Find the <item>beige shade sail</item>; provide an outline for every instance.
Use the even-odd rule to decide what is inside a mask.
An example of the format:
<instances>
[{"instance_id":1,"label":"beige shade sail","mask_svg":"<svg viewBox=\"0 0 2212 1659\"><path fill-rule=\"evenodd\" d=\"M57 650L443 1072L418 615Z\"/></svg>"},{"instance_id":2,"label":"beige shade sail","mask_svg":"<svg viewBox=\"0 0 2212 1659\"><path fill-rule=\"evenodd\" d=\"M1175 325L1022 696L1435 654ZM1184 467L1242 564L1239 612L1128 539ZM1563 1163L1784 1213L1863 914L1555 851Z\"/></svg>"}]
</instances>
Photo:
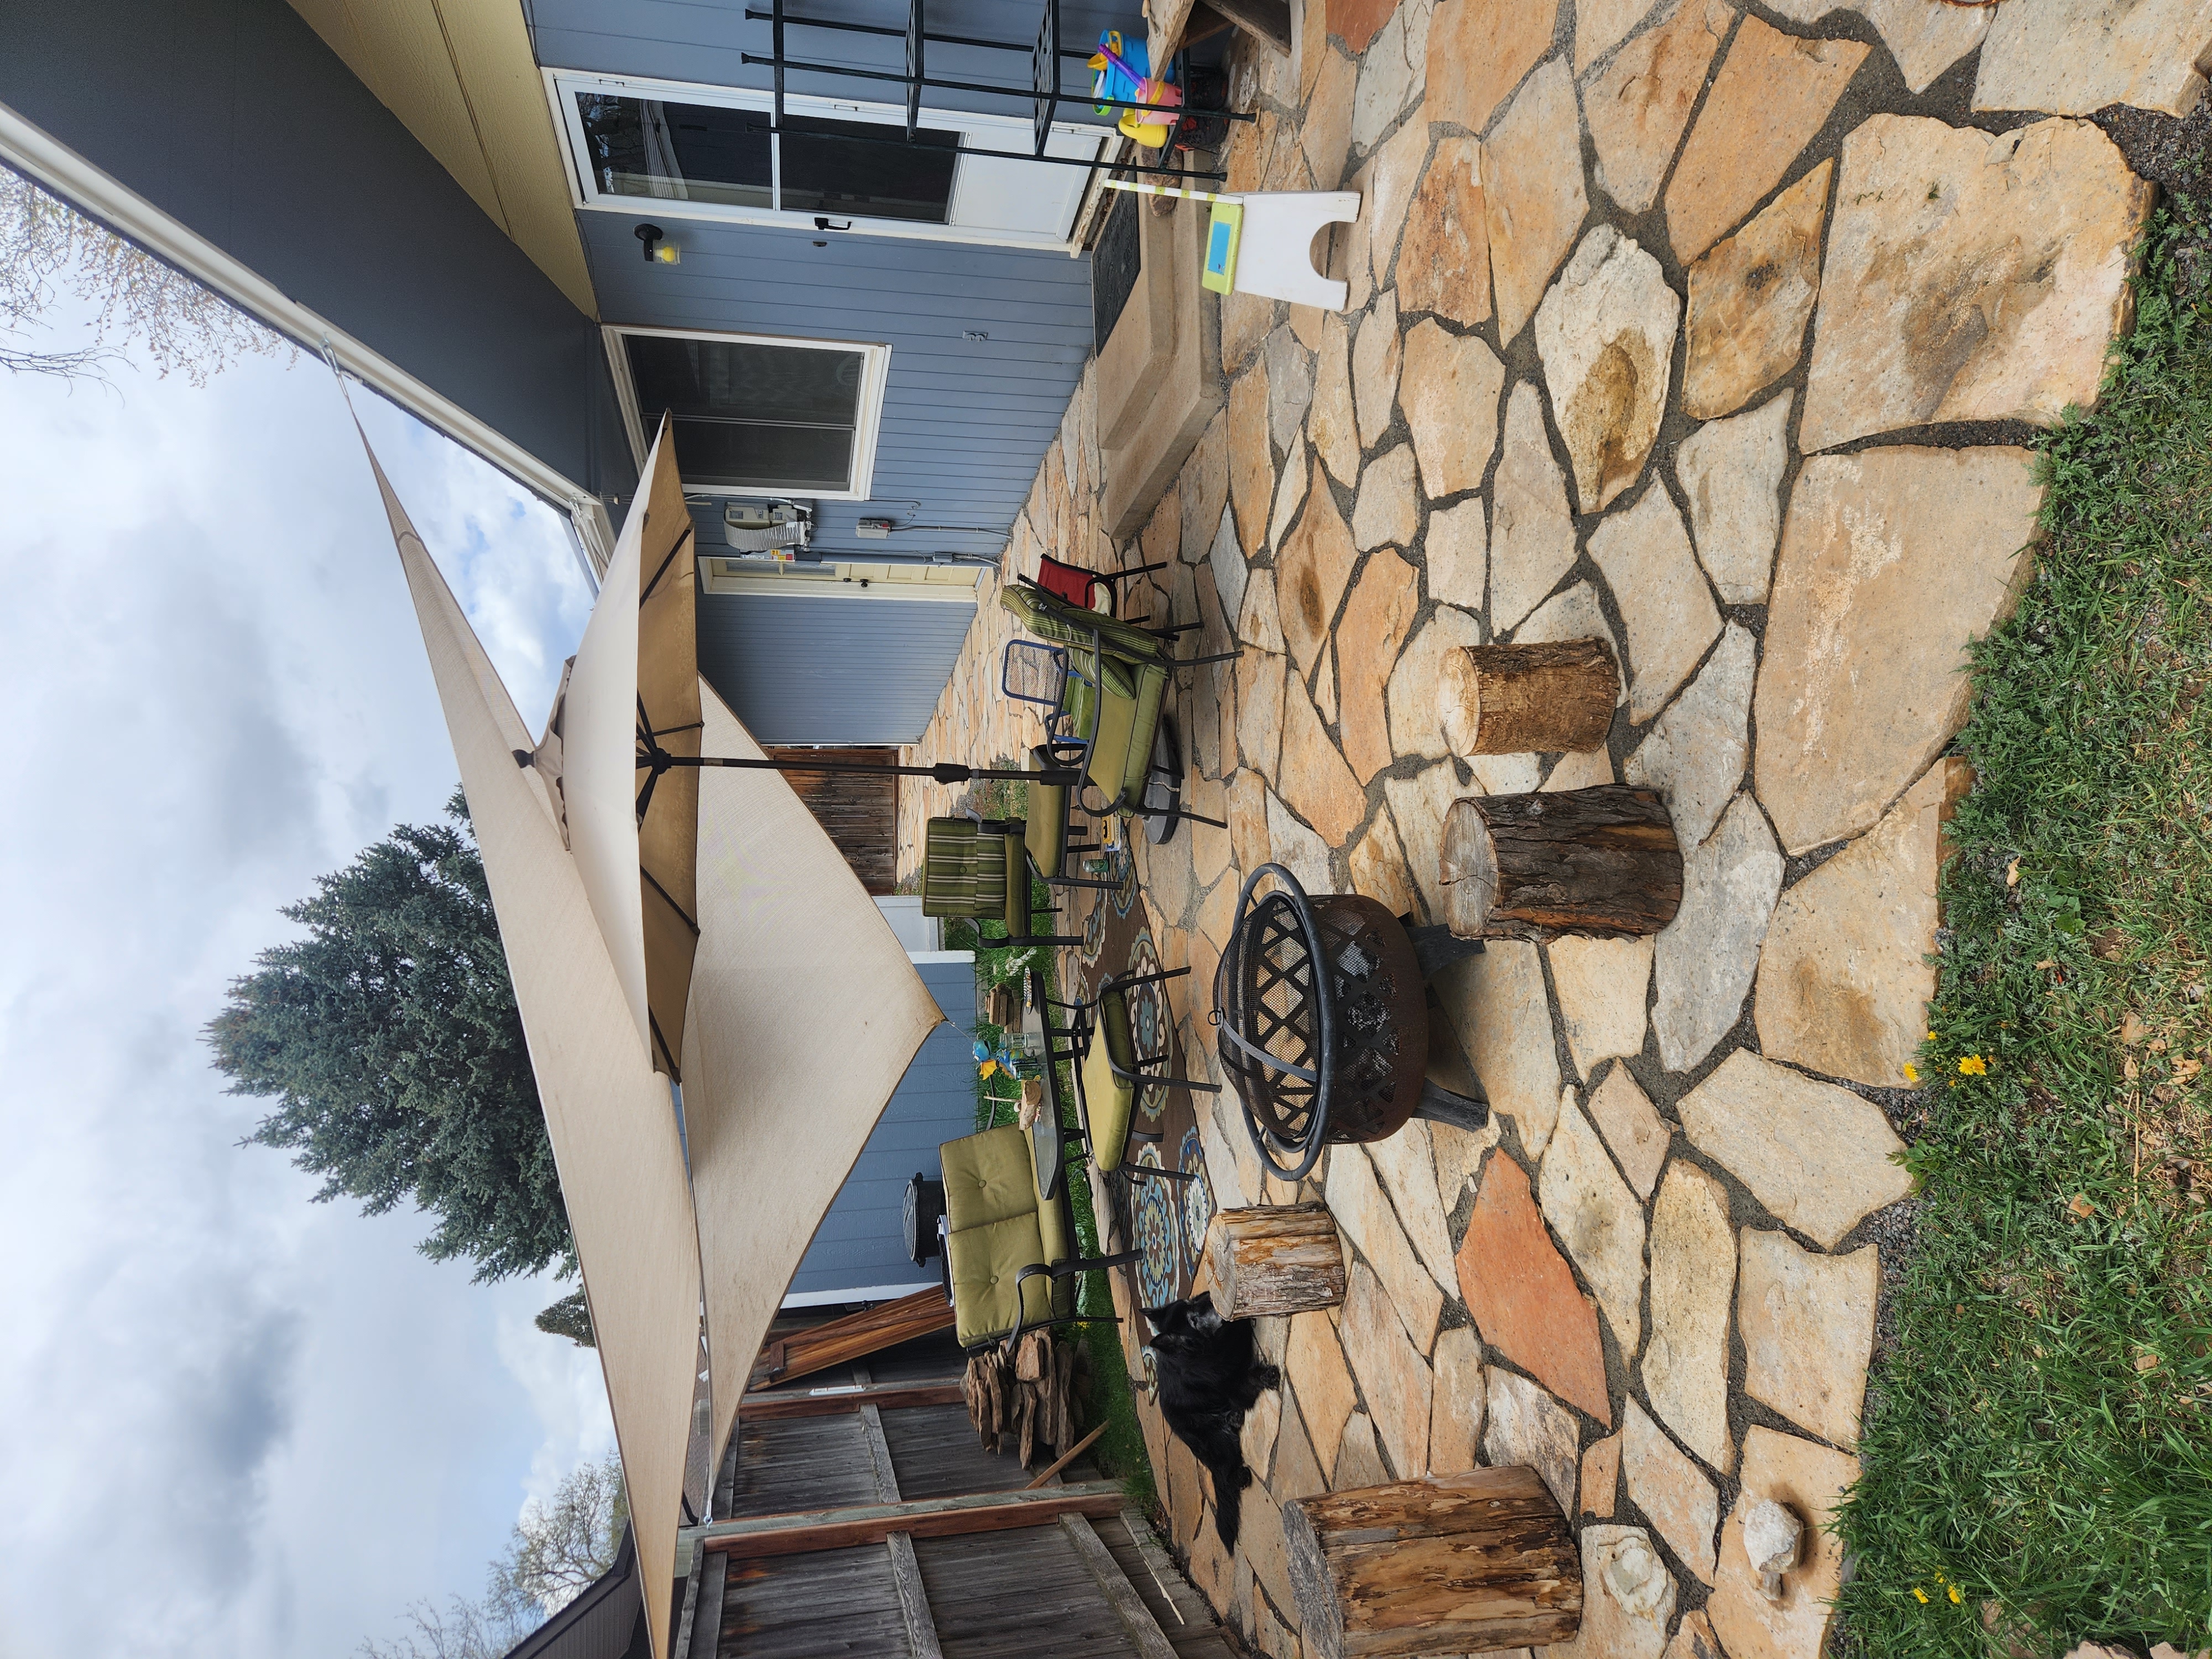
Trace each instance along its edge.
<instances>
[{"instance_id":1,"label":"beige shade sail","mask_svg":"<svg viewBox=\"0 0 2212 1659\"><path fill-rule=\"evenodd\" d=\"M526 764L532 740L477 637L408 520L372 453L370 456L418 617L458 761L529 1049L577 1254L625 1474L654 1652L667 1650L677 1535L697 1365L702 1283L697 1232L670 1085L655 1072L575 862L565 848L542 770Z\"/></svg>"},{"instance_id":2,"label":"beige shade sail","mask_svg":"<svg viewBox=\"0 0 2212 1659\"><path fill-rule=\"evenodd\" d=\"M722 1449L756 1355L804 1252L920 1044L942 1016L884 916L834 844L778 770L658 764L651 756L767 762L766 755L697 672L695 550L669 426L664 420L561 702L562 775L570 841L616 963L630 963L623 984L658 1066L680 1079L704 1270L715 1450Z\"/></svg>"},{"instance_id":3,"label":"beige shade sail","mask_svg":"<svg viewBox=\"0 0 2212 1659\"><path fill-rule=\"evenodd\" d=\"M696 926L694 863L699 778L694 767L641 773L638 756L647 747L691 758L701 753L694 532L664 418L559 702L568 839L640 1031L657 1067L679 1080Z\"/></svg>"},{"instance_id":4,"label":"beige shade sail","mask_svg":"<svg viewBox=\"0 0 2212 1659\"><path fill-rule=\"evenodd\" d=\"M697 832L700 936L684 1054L683 1094L706 1281L715 1449L722 1449L758 1350L811 1239L922 1041L943 1017L873 899L781 774L772 770L709 769L702 775ZM763 751L711 688L701 683L708 755L763 759Z\"/></svg>"}]
</instances>

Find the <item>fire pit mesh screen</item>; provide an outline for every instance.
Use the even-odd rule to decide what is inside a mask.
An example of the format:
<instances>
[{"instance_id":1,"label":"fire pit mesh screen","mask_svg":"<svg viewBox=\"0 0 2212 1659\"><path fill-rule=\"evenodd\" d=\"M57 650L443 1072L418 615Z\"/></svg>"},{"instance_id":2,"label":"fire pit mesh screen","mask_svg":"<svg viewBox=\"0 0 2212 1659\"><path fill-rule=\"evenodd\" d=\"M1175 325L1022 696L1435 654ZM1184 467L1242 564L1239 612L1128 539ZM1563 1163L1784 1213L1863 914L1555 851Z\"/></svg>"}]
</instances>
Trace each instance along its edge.
<instances>
[{"instance_id":1,"label":"fire pit mesh screen","mask_svg":"<svg viewBox=\"0 0 2212 1659\"><path fill-rule=\"evenodd\" d=\"M1220 1060L1244 1104L1247 1123L1256 1146L1279 1179L1302 1179L1327 1143L1376 1140L1401 1128L1419 1097L1426 1047L1426 1015L1419 965L1403 929L1382 905L1358 895L1309 896L1281 866L1267 865L1246 881L1228 950L1216 972L1215 995ZM1254 889L1272 872L1278 888L1255 901Z\"/></svg>"}]
</instances>

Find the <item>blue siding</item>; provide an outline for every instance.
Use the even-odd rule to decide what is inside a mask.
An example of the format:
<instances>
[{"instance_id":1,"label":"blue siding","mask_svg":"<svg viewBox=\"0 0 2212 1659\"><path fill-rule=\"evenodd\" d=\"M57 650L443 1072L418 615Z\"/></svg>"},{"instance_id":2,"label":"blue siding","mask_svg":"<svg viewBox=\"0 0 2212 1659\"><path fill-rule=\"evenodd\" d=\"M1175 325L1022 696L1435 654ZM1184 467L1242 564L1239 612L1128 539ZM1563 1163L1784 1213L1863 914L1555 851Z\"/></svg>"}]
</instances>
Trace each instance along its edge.
<instances>
[{"instance_id":1,"label":"blue siding","mask_svg":"<svg viewBox=\"0 0 2212 1659\"><path fill-rule=\"evenodd\" d=\"M579 215L604 319L610 323L883 343L892 348L870 501L819 502L815 544L826 552L881 557L886 544L860 542L853 532L860 516L883 516L955 529L901 532L888 545L897 553L956 552L997 556L1079 379L1092 343L1088 256L915 240L834 236L820 249L805 231L691 221L682 222L683 262L671 268L640 259L629 216L586 210ZM711 552L720 532L709 528L704 545Z\"/></svg>"},{"instance_id":2,"label":"blue siding","mask_svg":"<svg viewBox=\"0 0 2212 1659\"><path fill-rule=\"evenodd\" d=\"M538 58L548 67L763 89L771 84L769 69L743 64L741 54L770 52L770 25L746 21L747 0L705 6L694 0L534 0L529 8ZM801 0L787 8L787 57L902 73L902 40L791 27L792 13L903 27L906 7L878 0ZM1042 9L1037 0L935 0L927 15L931 32L1009 42L1027 48L1037 37ZM1030 73L1029 58L1021 53L933 44L927 48L927 72L933 78L1027 87ZM1143 36L1141 6L1073 3L1062 7L1063 46L1072 50L1091 46L1105 27ZM898 103L903 90L896 86L793 72L787 79L787 92ZM924 97L931 106L962 112L1029 116L1029 101L933 88ZM1063 62L1060 87L1070 94L1087 91L1091 76L1080 62ZM1087 102L1063 104L1059 119L1092 121ZM751 0L757 9L768 9L768 0Z\"/></svg>"},{"instance_id":3,"label":"blue siding","mask_svg":"<svg viewBox=\"0 0 2212 1659\"><path fill-rule=\"evenodd\" d=\"M0 0L0 100L153 204L588 489L628 495L635 477L596 327L537 269L283 0Z\"/></svg>"},{"instance_id":4,"label":"blue siding","mask_svg":"<svg viewBox=\"0 0 2212 1659\"><path fill-rule=\"evenodd\" d=\"M917 969L949 1020L927 1038L901 1082L802 1261L788 1291L803 1294L889 1285L919 1283L935 1276L935 1267L920 1268L905 1255L902 1241L902 1206L906 1184L917 1171L938 1179L939 1144L975 1132L975 1064L970 1054L975 996L973 963L957 961L920 964Z\"/></svg>"},{"instance_id":5,"label":"blue siding","mask_svg":"<svg viewBox=\"0 0 2212 1659\"><path fill-rule=\"evenodd\" d=\"M947 602L702 594L699 599L699 659L701 671L757 740L765 744L895 744L915 741L921 736L975 616L972 605ZM938 756L929 758L975 762L988 757Z\"/></svg>"}]
</instances>

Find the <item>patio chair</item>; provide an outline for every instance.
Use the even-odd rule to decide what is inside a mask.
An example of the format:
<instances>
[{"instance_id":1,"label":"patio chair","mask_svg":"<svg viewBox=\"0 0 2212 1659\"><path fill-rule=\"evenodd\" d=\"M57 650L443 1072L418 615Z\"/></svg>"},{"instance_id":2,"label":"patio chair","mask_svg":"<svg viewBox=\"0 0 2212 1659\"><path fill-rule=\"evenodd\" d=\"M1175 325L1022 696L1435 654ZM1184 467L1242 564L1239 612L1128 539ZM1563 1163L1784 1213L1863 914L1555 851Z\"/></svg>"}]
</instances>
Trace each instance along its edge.
<instances>
[{"instance_id":1,"label":"patio chair","mask_svg":"<svg viewBox=\"0 0 2212 1659\"><path fill-rule=\"evenodd\" d=\"M1169 561L1113 572L1094 572L1046 555L1041 556L1036 585L1073 606L1088 610L1097 609L1097 597L1101 589L1105 593L1109 614L1118 614L1119 596L1115 585L1120 580L1170 568Z\"/></svg>"},{"instance_id":2,"label":"patio chair","mask_svg":"<svg viewBox=\"0 0 2212 1659\"><path fill-rule=\"evenodd\" d=\"M1186 967L1139 975L1117 975L1106 978L1089 1001L1054 1005L1077 1016L1068 1031L1076 1062L1073 1072L1087 1153L1103 1173L1125 1167L1129 1175L1182 1182L1193 1177L1186 1171L1124 1161L1130 1140L1158 1140L1158 1135L1133 1128L1139 1091L1151 1086L1180 1087L1218 1094L1220 1085L1200 1079L1150 1073L1146 1067L1165 1066L1170 1054L1138 1055L1127 994L1133 988L1188 975Z\"/></svg>"},{"instance_id":3,"label":"patio chair","mask_svg":"<svg viewBox=\"0 0 2212 1659\"><path fill-rule=\"evenodd\" d=\"M1010 946L1081 945L1081 937L1036 933L1024 845L1028 828L1024 821L953 817L933 817L927 826L921 890L924 916L1003 921Z\"/></svg>"},{"instance_id":4,"label":"patio chair","mask_svg":"<svg viewBox=\"0 0 2212 1659\"><path fill-rule=\"evenodd\" d=\"M1008 1124L940 1145L945 1212L940 1225L957 1337L963 1349L973 1351L1002 1340L1011 1347L1025 1330L1091 1317L1113 1322L1108 1316L1079 1316L1075 1309L1077 1274L1135 1261L1134 1251L1092 1259L1079 1255L1066 1180L1051 1200L1040 1195L1036 1176L1036 1153L1030 1131Z\"/></svg>"},{"instance_id":5,"label":"patio chair","mask_svg":"<svg viewBox=\"0 0 2212 1659\"><path fill-rule=\"evenodd\" d=\"M1066 761L1079 748L1088 787L1098 790L1098 804L1077 803L1092 815L1152 813L1176 821L1187 818L1223 828L1226 825L1182 808L1149 808L1145 797L1157 769L1153 759L1173 668L1235 659L1240 651L1176 659L1160 640L1141 629L1096 612L1077 611L1037 588L1016 584L1001 591L1001 604L1038 638L1066 652L1060 706L1047 720L1051 748Z\"/></svg>"},{"instance_id":6,"label":"patio chair","mask_svg":"<svg viewBox=\"0 0 2212 1659\"><path fill-rule=\"evenodd\" d=\"M1026 854L1036 873L1050 885L1112 890L1122 884L1114 879L1068 874L1066 870L1070 854L1096 851L1093 842L1070 840L1073 813L1078 809L1077 791L1065 785L1034 779L1028 784L1029 801L1024 840ZM1033 771L1042 774L1082 765L1085 751L1079 744L1060 749L1049 743L1032 748L1029 760Z\"/></svg>"}]
</instances>

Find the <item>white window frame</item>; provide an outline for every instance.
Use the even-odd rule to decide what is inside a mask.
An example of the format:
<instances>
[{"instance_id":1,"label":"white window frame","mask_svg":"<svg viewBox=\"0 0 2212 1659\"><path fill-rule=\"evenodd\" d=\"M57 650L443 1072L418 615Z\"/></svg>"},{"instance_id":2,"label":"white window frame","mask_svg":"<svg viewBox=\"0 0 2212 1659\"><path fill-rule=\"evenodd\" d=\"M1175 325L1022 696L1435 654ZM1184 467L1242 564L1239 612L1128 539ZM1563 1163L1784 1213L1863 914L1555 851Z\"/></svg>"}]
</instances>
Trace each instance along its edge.
<instances>
[{"instance_id":1,"label":"white window frame","mask_svg":"<svg viewBox=\"0 0 2212 1659\"><path fill-rule=\"evenodd\" d=\"M813 214L683 199L603 194L594 180L574 94L584 92L768 112L774 101L769 90L641 77L625 77L545 68L541 75L565 155L572 204L577 210L758 225L789 229L812 227ZM853 231L869 235L1079 252L1071 235L1085 192L1074 191L1067 230L1060 234L853 216ZM1027 118L924 108L920 118L928 128L960 133L963 161L970 150L1011 153L1005 165L1021 166L1035 139ZM904 128L904 106L878 101L787 94L784 105L788 113L835 119L859 119ZM1050 155L1086 160L1097 156L1113 129L1062 120L1052 125L1047 147ZM957 168L953 188L957 199L962 183ZM1056 173L1073 170L1050 166Z\"/></svg>"},{"instance_id":2,"label":"white window frame","mask_svg":"<svg viewBox=\"0 0 2212 1659\"><path fill-rule=\"evenodd\" d=\"M854 444L846 490L830 491L811 486L734 486L684 482L688 493L750 499L772 495L811 500L864 501L870 499L891 349L887 343L778 336L730 331L603 324L601 331L635 466L642 472L648 446L623 339L628 337L653 337L794 349L862 353L862 381L857 398Z\"/></svg>"}]
</instances>

